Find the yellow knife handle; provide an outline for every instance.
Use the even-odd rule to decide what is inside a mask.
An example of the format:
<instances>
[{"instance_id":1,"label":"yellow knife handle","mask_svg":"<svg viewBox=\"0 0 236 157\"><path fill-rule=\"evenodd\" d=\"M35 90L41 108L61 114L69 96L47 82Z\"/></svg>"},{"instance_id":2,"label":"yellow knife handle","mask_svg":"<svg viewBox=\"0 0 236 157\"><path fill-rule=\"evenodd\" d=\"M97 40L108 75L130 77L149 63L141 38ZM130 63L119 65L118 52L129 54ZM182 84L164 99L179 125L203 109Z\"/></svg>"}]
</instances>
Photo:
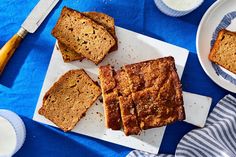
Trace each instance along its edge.
<instances>
[{"instance_id":1,"label":"yellow knife handle","mask_svg":"<svg viewBox=\"0 0 236 157\"><path fill-rule=\"evenodd\" d=\"M0 50L0 73L1 75L7 63L11 57L14 53L17 48L20 44L22 40L27 33L27 31L23 29L20 29L17 34L14 35Z\"/></svg>"}]
</instances>

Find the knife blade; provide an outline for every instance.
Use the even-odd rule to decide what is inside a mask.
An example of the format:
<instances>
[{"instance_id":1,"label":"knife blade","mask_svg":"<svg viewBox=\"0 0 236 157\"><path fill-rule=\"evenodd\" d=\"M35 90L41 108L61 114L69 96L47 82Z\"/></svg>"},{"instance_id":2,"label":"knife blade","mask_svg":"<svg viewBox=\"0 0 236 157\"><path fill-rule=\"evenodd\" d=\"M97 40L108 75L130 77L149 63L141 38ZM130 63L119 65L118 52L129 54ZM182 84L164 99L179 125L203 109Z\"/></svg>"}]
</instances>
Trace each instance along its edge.
<instances>
[{"instance_id":1,"label":"knife blade","mask_svg":"<svg viewBox=\"0 0 236 157\"><path fill-rule=\"evenodd\" d=\"M34 33L44 20L46 17L59 1L60 0L40 0L38 3L31 12L25 20L21 26L22 27L30 33Z\"/></svg>"},{"instance_id":2,"label":"knife blade","mask_svg":"<svg viewBox=\"0 0 236 157\"><path fill-rule=\"evenodd\" d=\"M20 44L23 38L29 33L34 33L44 20L51 11L56 5L59 1L60 0L40 0L25 20L21 26L21 27L15 35L0 49L0 73L1 75L7 63L11 57L14 53L17 48Z\"/></svg>"}]
</instances>

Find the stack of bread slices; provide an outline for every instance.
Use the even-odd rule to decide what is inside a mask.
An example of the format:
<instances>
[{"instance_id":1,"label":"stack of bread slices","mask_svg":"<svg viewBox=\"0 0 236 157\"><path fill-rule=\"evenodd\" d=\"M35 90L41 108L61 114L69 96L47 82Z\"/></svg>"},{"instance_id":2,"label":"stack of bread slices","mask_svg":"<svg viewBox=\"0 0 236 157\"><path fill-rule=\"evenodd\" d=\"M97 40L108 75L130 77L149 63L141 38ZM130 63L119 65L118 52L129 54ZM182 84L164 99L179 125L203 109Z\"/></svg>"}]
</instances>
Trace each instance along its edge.
<instances>
[{"instance_id":1,"label":"stack of bread slices","mask_svg":"<svg viewBox=\"0 0 236 157\"><path fill-rule=\"evenodd\" d=\"M113 18L103 13L95 12L89 12L81 13L70 8L64 7L62 10L60 17L56 25L52 31L52 35L58 40L58 45L62 54L64 62L68 62L78 60L82 61L85 57L96 64L99 64L109 52L115 51L118 48L117 43L117 38L115 34L115 26Z\"/></svg>"}]
</instances>

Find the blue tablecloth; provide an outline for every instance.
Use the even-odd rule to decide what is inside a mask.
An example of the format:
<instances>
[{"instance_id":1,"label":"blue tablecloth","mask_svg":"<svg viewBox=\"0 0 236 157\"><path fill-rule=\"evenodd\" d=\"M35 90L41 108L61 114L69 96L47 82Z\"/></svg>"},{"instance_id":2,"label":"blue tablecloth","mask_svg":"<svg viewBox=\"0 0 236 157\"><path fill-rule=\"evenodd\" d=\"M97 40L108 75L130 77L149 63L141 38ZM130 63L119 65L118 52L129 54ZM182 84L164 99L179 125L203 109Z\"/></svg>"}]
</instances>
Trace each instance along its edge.
<instances>
[{"instance_id":1,"label":"blue tablecloth","mask_svg":"<svg viewBox=\"0 0 236 157\"><path fill-rule=\"evenodd\" d=\"M36 33L27 36L10 61L0 79L0 108L9 109L19 114L23 119L26 125L27 133L26 141L23 147L15 156L23 157L50 156L112 156L125 156L131 149L81 135L70 133L64 133L57 129L34 122L32 118L40 91L43 83L54 45L55 40L50 33L58 18L61 10L64 5L82 11L99 11L104 12L114 17L117 25L179 46L186 48L191 52L182 78L183 89L190 92L213 97L213 103L211 109L224 96L230 93L215 84L210 80L201 67L197 58L195 45L196 33L199 22L204 13L215 0L205 0L202 6L190 14L180 18L175 18L167 16L161 13L156 7L153 0L62 0L50 14ZM0 3L0 47L16 32L27 15L39 0L1 0ZM168 126L160 149L160 153L174 153L176 146L183 135L196 127L183 122L178 122ZM231 93L234 97L236 95Z\"/></svg>"}]
</instances>

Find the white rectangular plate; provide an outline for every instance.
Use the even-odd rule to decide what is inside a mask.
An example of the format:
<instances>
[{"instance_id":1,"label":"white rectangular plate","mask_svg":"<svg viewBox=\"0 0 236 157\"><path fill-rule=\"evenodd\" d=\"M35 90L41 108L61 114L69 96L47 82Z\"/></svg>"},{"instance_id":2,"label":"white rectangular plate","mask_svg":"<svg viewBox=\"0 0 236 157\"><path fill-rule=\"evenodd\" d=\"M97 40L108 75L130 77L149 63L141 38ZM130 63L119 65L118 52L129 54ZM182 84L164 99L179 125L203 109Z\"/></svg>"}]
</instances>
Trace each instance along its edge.
<instances>
[{"instance_id":1,"label":"white rectangular plate","mask_svg":"<svg viewBox=\"0 0 236 157\"><path fill-rule=\"evenodd\" d=\"M188 52L187 50L140 34L118 27L116 27L117 35L119 42L119 49L116 51L109 54L99 66L102 65L111 64L117 69L126 64L138 62L146 60L158 58L171 55L175 58L178 74L181 78L186 62L188 56ZM156 128L147 130L142 132L141 135L133 136L125 136L122 131L114 131L105 128L102 104L99 100L88 110L85 117L81 119L77 126L71 131L89 136L121 145L135 149L142 150L148 152L157 154L162 140L165 129L165 127ZM78 69L83 68L90 75L93 80L98 80L98 66L94 65L91 61L84 60L81 62L77 61L69 63L64 63L60 53L56 45L55 47L52 56L45 79L38 102L36 108L33 119L39 122L50 125L55 126L54 124L42 116L38 114L38 110L42 105L42 100L45 93L60 76L69 70L74 69ZM186 104L192 104L192 102L186 102ZM204 105L204 104L201 103L197 106ZM196 115L201 117L201 112L200 115Z\"/></svg>"}]
</instances>

